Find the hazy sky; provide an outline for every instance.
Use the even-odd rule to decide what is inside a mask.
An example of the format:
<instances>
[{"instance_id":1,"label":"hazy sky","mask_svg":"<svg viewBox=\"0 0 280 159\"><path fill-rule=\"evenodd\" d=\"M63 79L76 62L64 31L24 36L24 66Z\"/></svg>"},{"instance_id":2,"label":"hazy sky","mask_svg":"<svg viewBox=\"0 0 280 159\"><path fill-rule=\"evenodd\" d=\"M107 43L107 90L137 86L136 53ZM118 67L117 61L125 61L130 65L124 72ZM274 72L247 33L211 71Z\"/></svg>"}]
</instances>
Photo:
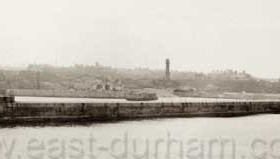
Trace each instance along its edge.
<instances>
[{"instance_id":1,"label":"hazy sky","mask_svg":"<svg viewBox=\"0 0 280 159\"><path fill-rule=\"evenodd\" d=\"M258 77L280 77L280 0L275 0L0 0L0 65L19 65L31 63L43 63L63 65L82 64L93 64L97 61L102 64L117 67L139 67L162 68L165 58L171 58L172 69L191 71L209 71L219 69L227 69L244 70Z\"/></svg>"}]
</instances>

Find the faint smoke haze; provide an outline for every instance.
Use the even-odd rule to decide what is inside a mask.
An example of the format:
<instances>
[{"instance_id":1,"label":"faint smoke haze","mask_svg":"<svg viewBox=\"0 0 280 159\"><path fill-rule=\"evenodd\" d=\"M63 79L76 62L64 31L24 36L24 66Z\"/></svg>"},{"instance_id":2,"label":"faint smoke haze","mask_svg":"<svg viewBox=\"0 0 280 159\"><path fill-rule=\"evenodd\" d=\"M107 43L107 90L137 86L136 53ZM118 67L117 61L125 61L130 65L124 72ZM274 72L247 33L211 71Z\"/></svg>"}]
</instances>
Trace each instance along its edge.
<instances>
[{"instance_id":1,"label":"faint smoke haze","mask_svg":"<svg viewBox=\"0 0 280 159\"><path fill-rule=\"evenodd\" d=\"M84 64L93 64L97 61L101 64L117 67L135 67L164 68L164 58L171 58L171 68L188 71L209 71L219 69L226 69L245 70L255 76L261 77L276 78L280 76L280 44L280 0L177 0L173 1L169 0L81 0L2 0L0 4L0 65L16 65L38 63L63 65Z\"/></svg>"}]
</instances>

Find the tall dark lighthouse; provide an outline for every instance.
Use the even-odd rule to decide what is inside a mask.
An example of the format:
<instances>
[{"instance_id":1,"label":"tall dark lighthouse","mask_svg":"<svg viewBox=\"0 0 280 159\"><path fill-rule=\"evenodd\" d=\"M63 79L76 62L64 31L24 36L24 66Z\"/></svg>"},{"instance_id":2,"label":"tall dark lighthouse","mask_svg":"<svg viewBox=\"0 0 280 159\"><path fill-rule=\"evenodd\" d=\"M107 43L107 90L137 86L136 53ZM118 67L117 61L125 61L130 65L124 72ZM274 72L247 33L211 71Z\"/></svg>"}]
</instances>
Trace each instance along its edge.
<instances>
[{"instance_id":1,"label":"tall dark lighthouse","mask_svg":"<svg viewBox=\"0 0 280 159\"><path fill-rule=\"evenodd\" d=\"M166 78L165 76L166 80L170 80L170 60L168 59L166 59Z\"/></svg>"}]
</instances>

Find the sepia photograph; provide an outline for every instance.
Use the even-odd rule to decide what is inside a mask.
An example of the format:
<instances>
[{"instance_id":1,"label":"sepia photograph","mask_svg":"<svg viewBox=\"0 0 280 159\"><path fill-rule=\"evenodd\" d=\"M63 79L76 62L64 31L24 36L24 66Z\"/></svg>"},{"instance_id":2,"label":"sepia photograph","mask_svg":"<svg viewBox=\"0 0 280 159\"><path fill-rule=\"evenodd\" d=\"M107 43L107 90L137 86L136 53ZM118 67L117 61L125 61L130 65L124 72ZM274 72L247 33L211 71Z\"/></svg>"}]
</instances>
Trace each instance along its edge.
<instances>
[{"instance_id":1,"label":"sepia photograph","mask_svg":"<svg viewBox=\"0 0 280 159\"><path fill-rule=\"evenodd\" d=\"M101 0L0 0L0 159L280 159L280 0Z\"/></svg>"}]
</instances>

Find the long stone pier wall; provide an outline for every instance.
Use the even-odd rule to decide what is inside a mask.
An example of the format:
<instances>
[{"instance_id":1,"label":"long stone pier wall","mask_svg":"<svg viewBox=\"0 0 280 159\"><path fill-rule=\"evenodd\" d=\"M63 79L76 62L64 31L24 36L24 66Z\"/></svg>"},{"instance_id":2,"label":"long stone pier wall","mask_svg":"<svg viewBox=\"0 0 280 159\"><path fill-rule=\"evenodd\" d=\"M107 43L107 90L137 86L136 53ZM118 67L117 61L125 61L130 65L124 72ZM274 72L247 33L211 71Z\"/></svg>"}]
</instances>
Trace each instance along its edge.
<instances>
[{"instance_id":1,"label":"long stone pier wall","mask_svg":"<svg viewBox=\"0 0 280 159\"><path fill-rule=\"evenodd\" d=\"M84 122L91 121L109 121L133 119L150 118L175 117L209 117L207 116L215 117L229 117L265 113L280 113L280 102L224 102L192 103L139 103L135 102L127 103L14 103L4 103L0 104L0 125L7 124L13 124L20 123L24 124L30 122L42 123L49 122L59 123L60 122L75 122L80 121Z\"/></svg>"}]
</instances>

